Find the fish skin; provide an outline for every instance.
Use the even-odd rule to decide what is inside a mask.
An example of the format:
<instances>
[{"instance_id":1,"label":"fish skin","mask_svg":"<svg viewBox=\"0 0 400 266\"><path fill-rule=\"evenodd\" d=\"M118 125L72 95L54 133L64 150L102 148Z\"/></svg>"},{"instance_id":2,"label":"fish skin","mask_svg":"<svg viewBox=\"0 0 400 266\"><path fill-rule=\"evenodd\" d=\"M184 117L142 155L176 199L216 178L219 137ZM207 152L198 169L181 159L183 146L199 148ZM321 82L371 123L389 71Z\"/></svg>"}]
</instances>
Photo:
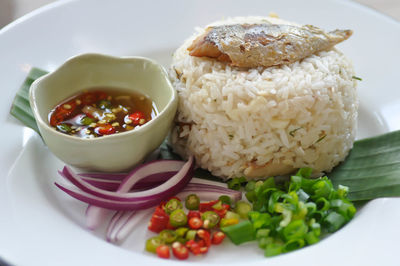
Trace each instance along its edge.
<instances>
[{"instance_id":1,"label":"fish skin","mask_svg":"<svg viewBox=\"0 0 400 266\"><path fill-rule=\"evenodd\" d=\"M196 38L188 48L190 56L215 58L223 62L229 62L232 66L243 67L268 67L293 63L318 52L331 49L337 44L349 38L352 34L352 30L335 30L330 32L326 32L319 28L311 25L297 26L282 24L262 23L264 24L238 24L209 27L206 29L205 33Z\"/></svg>"}]
</instances>

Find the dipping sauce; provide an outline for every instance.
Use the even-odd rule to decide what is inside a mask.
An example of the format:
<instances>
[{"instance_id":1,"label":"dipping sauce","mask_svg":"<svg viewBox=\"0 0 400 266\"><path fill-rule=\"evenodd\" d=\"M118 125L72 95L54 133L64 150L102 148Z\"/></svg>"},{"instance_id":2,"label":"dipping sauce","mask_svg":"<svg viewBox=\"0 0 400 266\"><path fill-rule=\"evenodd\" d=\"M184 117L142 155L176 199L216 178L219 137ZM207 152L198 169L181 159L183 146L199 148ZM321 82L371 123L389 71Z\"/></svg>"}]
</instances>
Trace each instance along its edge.
<instances>
[{"instance_id":1,"label":"dipping sauce","mask_svg":"<svg viewBox=\"0 0 400 266\"><path fill-rule=\"evenodd\" d=\"M58 131L66 134L84 138L94 138L132 130L145 124L153 118L157 112L155 106L151 100L143 94L124 91L119 89L95 88L91 88L71 97L54 107L49 114L49 124Z\"/></svg>"}]
</instances>

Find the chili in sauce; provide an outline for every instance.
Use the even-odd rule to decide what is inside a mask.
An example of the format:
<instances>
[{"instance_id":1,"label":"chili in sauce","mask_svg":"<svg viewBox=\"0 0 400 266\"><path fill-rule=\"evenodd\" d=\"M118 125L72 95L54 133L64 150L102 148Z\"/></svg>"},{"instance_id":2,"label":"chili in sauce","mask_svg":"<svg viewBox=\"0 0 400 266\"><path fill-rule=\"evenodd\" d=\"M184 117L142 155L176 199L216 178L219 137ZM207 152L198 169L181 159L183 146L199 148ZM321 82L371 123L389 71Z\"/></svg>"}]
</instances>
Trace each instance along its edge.
<instances>
[{"instance_id":1,"label":"chili in sauce","mask_svg":"<svg viewBox=\"0 0 400 266\"><path fill-rule=\"evenodd\" d=\"M49 124L58 131L66 134L84 138L94 138L132 130L145 124L153 118L157 113L156 108L152 101L143 94L128 92L121 90L102 88L94 88L77 94L62 102L53 108L49 114Z\"/></svg>"}]
</instances>

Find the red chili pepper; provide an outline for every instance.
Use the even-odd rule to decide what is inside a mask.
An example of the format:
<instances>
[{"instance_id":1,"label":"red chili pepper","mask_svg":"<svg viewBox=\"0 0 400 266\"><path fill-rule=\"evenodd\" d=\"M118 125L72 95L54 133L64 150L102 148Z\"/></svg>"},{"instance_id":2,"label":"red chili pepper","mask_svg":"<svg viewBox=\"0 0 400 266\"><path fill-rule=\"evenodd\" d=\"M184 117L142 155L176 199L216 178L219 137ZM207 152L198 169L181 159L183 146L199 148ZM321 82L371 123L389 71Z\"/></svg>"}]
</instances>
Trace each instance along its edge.
<instances>
[{"instance_id":1,"label":"red chili pepper","mask_svg":"<svg viewBox=\"0 0 400 266\"><path fill-rule=\"evenodd\" d=\"M205 246L200 248L200 253L203 254L207 253L209 249L209 247Z\"/></svg>"},{"instance_id":2,"label":"red chili pepper","mask_svg":"<svg viewBox=\"0 0 400 266\"><path fill-rule=\"evenodd\" d=\"M97 97L96 92L94 92L90 91L92 92L87 92L83 93L81 97L80 98L82 104L85 105L90 105L96 102L97 101Z\"/></svg>"},{"instance_id":3,"label":"red chili pepper","mask_svg":"<svg viewBox=\"0 0 400 266\"><path fill-rule=\"evenodd\" d=\"M176 258L181 259L179 260L184 260L188 258L189 254L189 252L188 248L179 242L174 242L172 245L172 252Z\"/></svg>"},{"instance_id":4,"label":"red chili pepper","mask_svg":"<svg viewBox=\"0 0 400 266\"><path fill-rule=\"evenodd\" d=\"M201 218L201 213L198 211L189 211L187 216L188 220L189 220L194 217L202 219Z\"/></svg>"},{"instance_id":5,"label":"red chili pepper","mask_svg":"<svg viewBox=\"0 0 400 266\"><path fill-rule=\"evenodd\" d=\"M169 229L172 230L177 228L175 227L172 225L171 226L170 220L168 217L168 222L166 228L167 229Z\"/></svg>"},{"instance_id":6,"label":"red chili pepper","mask_svg":"<svg viewBox=\"0 0 400 266\"><path fill-rule=\"evenodd\" d=\"M213 233L212 238L211 240L212 244L217 245L221 244L222 242L225 238L225 234L222 232L218 231Z\"/></svg>"},{"instance_id":7,"label":"red chili pepper","mask_svg":"<svg viewBox=\"0 0 400 266\"><path fill-rule=\"evenodd\" d=\"M201 239L196 242L201 246L199 247L206 247L207 245L205 241L206 240Z\"/></svg>"},{"instance_id":8,"label":"red chili pepper","mask_svg":"<svg viewBox=\"0 0 400 266\"><path fill-rule=\"evenodd\" d=\"M96 97L97 97L97 101L106 99L108 97L107 93L106 93L102 91L95 91Z\"/></svg>"},{"instance_id":9,"label":"red chili pepper","mask_svg":"<svg viewBox=\"0 0 400 266\"><path fill-rule=\"evenodd\" d=\"M158 256L158 257L167 259L170 258L170 250L168 245L161 245L156 248L156 252Z\"/></svg>"},{"instance_id":10,"label":"red chili pepper","mask_svg":"<svg viewBox=\"0 0 400 266\"><path fill-rule=\"evenodd\" d=\"M203 202L205 203L200 203L199 207L199 211L201 212L210 211L214 211L214 208L212 206L218 202L218 200L213 200L215 201Z\"/></svg>"},{"instance_id":11,"label":"red chili pepper","mask_svg":"<svg viewBox=\"0 0 400 266\"><path fill-rule=\"evenodd\" d=\"M203 226L203 220L202 222L201 218L195 217L193 217L189 219L188 224L191 229L197 229L201 228L202 224Z\"/></svg>"},{"instance_id":12,"label":"red chili pepper","mask_svg":"<svg viewBox=\"0 0 400 266\"><path fill-rule=\"evenodd\" d=\"M133 125L135 125L135 126L144 124L146 121L145 115L142 112L138 111L136 112L135 112L129 115L129 119L131 120Z\"/></svg>"},{"instance_id":13,"label":"red chili pepper","mask_svg":"<svg viewBox=\"0 0 400 266\"><path fill-rule=\"evenodd\" d=\"M94 130L96 134L101 135L108 135L112 134L116 132L115 128L112 125L108 124L101 124L101 125L95 128Z\"/></svg>"},{"instance_id":14,"label":"red chili pepper","mask_svg":"<svg viewBox=\"0 0 400 266\"><path fill-rule=\"evenodd\" d=\"M153 214L148 226L148 229L151 231L158 233L167 228L169 221L169 217L165 212L161 206L161 203L156 209L154 213Z\"/></svg>"},{"instance_id":15,"label":"red chili pepper","mask_svg":"<svg viewBox=\"0 0 400 266\"><path fill-rule=\"evenodd\" d=\"M64 121L65 119L64 114L54 112L51 116L50 119L50 125L54 127L58 124Z\"/></svg>"},{"instance_id":16,"label":"red chili pepper","mask_svg":"<svg viewBox=\"0 0 400 266\"><path fill-rule=\"evenodd\" d=\"M164 204L165 206L166 202L167 202L172 199L177 199L175 200L181 201L181 199L175 196L173 196L169 198Z\"/></svg>"},{"instance_id":17,"label":"red chili pepper","mask_svg":"<svg viewBox=\"0 0 400 266\"><path fill-rule=\"evenodd\" d=\"M211 244L211 238L210 234L207 230L201 229L197 231L197 235L201 240L199 241L204 240L205 244L205 246L209 247Z\"/></svg>"},{"instance_id":18,"label":"red chili pepper","mask_svg":"<svg viewBox=\"0 0 400 266\"><path fill-rule=\"evenodd\" d=\"M193 240L190 240L186 242L186 247L195 255L201 254L200 248L202 247L197 243L197 242Z\"/></svg>"},{"instance_id":19,"label":"red chili pepper","mask_svg":"<svg viewBox=\"0 0 400 266\"><path fill-rule=\"evenodd\" d=\"M50 118L50 125L52 126L56 126L57 124L62 122L68 119L71 114L75 109L76 108L76 104L75 101L71 101L58 105L52 114Z\"/></svg>"},{"instance_id":20,"label":"red chili pepper","mask_svg":"<svg viewBox=\"0 0 400 266\"><path fill-rule=\"evenodd\" d=\"M225 215L230 208L231 207L227 204L222 204L222 208L220 209L219 210L214 208L213 211L217 213L220 217L220 218L224 218L225 216Z\"/></svg>"}]
</instances>

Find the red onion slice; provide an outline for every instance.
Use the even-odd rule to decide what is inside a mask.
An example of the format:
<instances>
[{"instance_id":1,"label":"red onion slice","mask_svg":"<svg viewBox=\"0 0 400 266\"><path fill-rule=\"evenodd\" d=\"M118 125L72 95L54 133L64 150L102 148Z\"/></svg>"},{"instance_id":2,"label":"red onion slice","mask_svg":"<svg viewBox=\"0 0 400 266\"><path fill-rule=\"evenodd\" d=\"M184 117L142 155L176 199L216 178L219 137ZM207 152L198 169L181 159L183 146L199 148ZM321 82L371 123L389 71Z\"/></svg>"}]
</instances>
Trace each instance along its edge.
<instances>
[{"instance_id":1,"label":"red onion slice","mask_svg":"<svg viewBox=\"0 0 400 266\"><path fill-rule=\"evenodd\" d=\"M85 214L86 220L86 224L87 228L91 230L95 230L97 228L101 225L103 221L105 221L108 215L109 211L109 210L92 205L89 205L86 210Z\"/></svg>"},{"instance_id":2,"label":"red onion slice","mask_svg":"<svg viewBox=\"0 0 400 266\"><path fill-rule=\"evenodd\" d=\"M87 183L74 173L67 167L65 167L63 173L66 178L79 188L83 191L74 191L56 183L57 186L65 192L74 197L84 202L109 209L122 210L134 210L147 208L156 205L164 199L171 197L183 189L192 177L194 168L194 160L191 156L188 161L184 163L182 168L171 178L162 184L154 188L145 191L125 193L121 193L121 191L111 192L99 189ZM129 190L137 181L146 177L142 174L155 174L154 170L148 168L156 168L160 170L157 166L164 165L166 170L170 171L174 169L173 167L167 167L164 162L168 162L174 165L175 168L183 162L175 163L178 161L159 161L157 162L152 162L140 167L133 173L140 173L136 175L133 174L126 178L121 184L122 190ZM141 171L140 169L145 169Z\"/></svg>"},{"instance_id":3,"label":"red onion slice","mask_svg":"<svg viewBox=\"0 0 400 266\"><path fill-rule=\"evenodd\" d=\"M129 192L134 187L141 189L149 189L159 185L164 181L164 182L178 173L178 171L185 163L181 161L176 161L168 160L169 168L163 168L174 171L158 172L142 178L141 173L149 167L153 167L155 162L156 163L160 164L160 161L156 162L156 161L144 164L139 167L134 169L130 174L126 175L122 182L117 179L121 176L118 174L114 174L109 177L102 175L102 177L106 177L106 179L91 179L88 177L82 177L87 183L91 184L95 187L99 188L98 183L102 181L102 187L101 189L109 191L116 191L116 193L120 193ZM86 212L86 224L89 229L93 230L100 226L105 216L109 213L109 210L96 206L89 205ZM63 172L59 173L68 179L68 173L70 172L68 168L64 167ZM115 190L116 183L119 184ZM100 177L99 173L96 177Z\"/></svg>"},{"instance_id":4,"label":"red onion slice","mask_svg":"<svg viewBox=\"0 0 400 266\"><path fill-rule=\"evenodd\" d=\"M114 181L121 181L130 173L98 173L94 172L96 173L81 173L78 175L84 178L88 177L86 178L100 179Z\"/></svg>"},{"instance_id":5,"label":"red onion slice","mask_svg":"<svg viewBox=\"0 0 400 266\"><path fill-rule=\"evenodd\" d=\"M126 213L134 213L137 211L116 211L112 218L111 219L107 228L106 233L106 240L110 242L111 242L111 236L113 231L115 231L116 226L121 217Z\"/></svg>"},{"instance_id":6,"label":"red onion slice","mask_svg":"<svg viewBox=\"0 0 400 266\"><path fill-rule=\"evenodd\" d=\"M97 206L108 209L115 210L133 210L146 209L157 205L163 200L157 197L152 200L142 201L131 201L133 202L125 201L120 201L104 199L73 188L71 189L57 183L55 183L56 186L69 195L81 201Z\"/></svg>"},{"instance_id":7,"label":"red onion slice","mask_svg":"<svg viewBox=\"0 0 400 266\"><path fill-rule=\"evenodd\" d=\"M81 176L82 180L98 188L109 191L116 191L120 185L121 183L121 181L115 180L101 179L97 179L97 178ZM60 171L59 170L59 174L65 178L64 173Z\"/></svg>"},{"instance_id":8,"label":"red onion slice","mask_svg":"<svg viewBox=\"0 0 400 266\"><path fill-rule=\"evenodd\" d=\"M149 208L154 206L158 204L163 200L156 197L152 200L142 201L135 201L131 202L111 200L106 199L95 196L76 189L70 189L57 183L55 185L68 194L77 199L84 202L97 206L104 208L115 210L137 210ZM227 189L220 187L216 187L211 190L210 188L206 187L200 187L194 186L187 188L183 189L178 195L180 198L184 199L187 195L192 193L199 194L199 197L203 200L212 200L216 199L221 195L225 195L230 196L232 200L237 200L241 199L242 193L238 191ZM203 196L204 198L200 197Z\"/></svg>"},{"instance_id":9,"label":"red onion slice","mask_svg":"<svg viewBox=\"0 0 400 266\"><path fill-rule=\"evenodd\" d=\"M131 233L138 223L142 221L144 217L150 215L153 211L152 209L142 210L134 212L135 211L125 212L120 211L116 213L124 213L115 216L117 216L116 220L110 229L107 229L107 235L106 237L107 241L115 243L121 242L126 239L127 236Z\"/></svg>"},{"instance_id":10,"label":"red onion slice","mask_svg":"<svg viewBox=\"0 0 400 266\"><path fill-rule=\"evenodd\" d=\"M172 171L181 165L182 161L159 161L153 162L140 166L133 174L126 177L122 182L119 190L115 192L112 192L100 189L93 186L84 181L68 167L63 168L63 175L72 183L83 191L93 195L112 200L128 201L139 200L146 200L154 198L156 196L166 198L173 194L175 194L185 186L193 175L194 165L194 160L192 156L189 159L175 175L165 182L158 186L149 190L137 192L127 192L138 181L145 178L150 175L161 172ZM169 162L171 165L167 166Z\"/></svg>"},{"instance_id":11,"label":"red onion slice","mask_svg":"<svg viewBox=\"0 0 400 266\"><path fill-rule=\"evenodd\" d=\"M171 171L169 172L164 172L155 174L150 176L135 183L131 190L133 189L142 190L152 188L159 185L167 180L177 173L177 171ZM110 191L115 191L119 188L121 184L121 180L112 180L101 178L97 178L90 175L92 174L78 174L84 181L98 188ZM64 172L58 172L63 176L64 176Z\"/></svg>"}]
</instances>

